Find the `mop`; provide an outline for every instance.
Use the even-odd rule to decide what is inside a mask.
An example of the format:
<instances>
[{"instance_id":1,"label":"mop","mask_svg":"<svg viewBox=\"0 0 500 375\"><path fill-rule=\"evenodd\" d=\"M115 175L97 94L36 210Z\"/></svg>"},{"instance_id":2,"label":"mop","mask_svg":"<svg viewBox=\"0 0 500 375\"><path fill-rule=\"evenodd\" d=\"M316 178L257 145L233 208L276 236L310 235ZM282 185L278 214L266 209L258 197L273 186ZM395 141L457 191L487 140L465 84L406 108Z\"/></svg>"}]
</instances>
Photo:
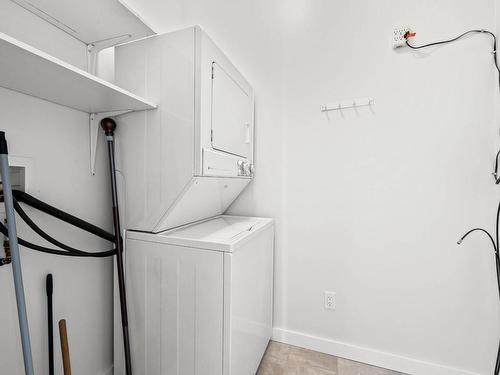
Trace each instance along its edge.
<instances>
[{"instance_id":1,"label":"mop","mask_svg":"<svg viewBox=\"0 0 500 375\"><path fill-rule=\"evenodd\" d=\"M25 299L18 243L11 183L10 178L10 172L8 158L8 152L7 143L5 137L5 132L0 131L0 174L2 181L5 207L9 237L9 241L11 253L13 274L18 315L19 324L22 347L25 372L26 375L34 375L28 321L27 316Z\"/></svg>"}]
</instances>

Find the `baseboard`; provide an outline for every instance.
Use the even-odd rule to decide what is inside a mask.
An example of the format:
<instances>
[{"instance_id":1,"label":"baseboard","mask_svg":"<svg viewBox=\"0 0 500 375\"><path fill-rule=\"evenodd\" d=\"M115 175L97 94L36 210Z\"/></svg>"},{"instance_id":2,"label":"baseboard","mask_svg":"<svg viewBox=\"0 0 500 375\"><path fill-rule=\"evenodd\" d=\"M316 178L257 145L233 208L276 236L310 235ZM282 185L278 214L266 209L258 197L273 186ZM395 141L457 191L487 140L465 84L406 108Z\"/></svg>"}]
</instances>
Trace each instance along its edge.
<instances>
[{"instance_id":1,"label":"baseboard","mask_svg":"<svg viewBox=\"0 0 500 375\"><path fill-rule=\"evenodd\" d=\"M411 375L482 375L480 374L432 363L375 350L311 335L279 328L273 328L273 340L291 345L297 346L316 351L329 354L355 361L361 362Z\"/></svg>"}]
</instances>

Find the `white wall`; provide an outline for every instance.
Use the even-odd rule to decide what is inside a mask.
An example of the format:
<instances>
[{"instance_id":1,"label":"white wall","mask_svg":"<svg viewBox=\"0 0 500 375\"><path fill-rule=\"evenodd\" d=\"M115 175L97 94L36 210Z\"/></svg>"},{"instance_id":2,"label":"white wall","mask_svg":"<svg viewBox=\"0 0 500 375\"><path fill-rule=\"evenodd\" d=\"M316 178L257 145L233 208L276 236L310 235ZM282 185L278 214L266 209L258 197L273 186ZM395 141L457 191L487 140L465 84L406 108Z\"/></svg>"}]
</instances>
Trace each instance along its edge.
<instances>
[{"instance_id":1,"label":"white wall","mask_svg":"<svg viewBox=\"0 0 500 375\"><path fill-rule=\"evenodd\" d=\"M468 2L451 0L406 2L392 0L286 1L134 1L129 1L152 24L163 31L200 23L256 87L257 173L255 182L230 209L231 213L273 216L278 220L277 241L276 338L416 374L492 373L498 332L498 310L492 254L487 241L478 235L459 248L455 242L467 228L478 225L493 229L497 194L490 173L497 143L498 125L494 118L495 82L490 40L481 35L436 50L419 53L408 51L394 52L391 48L392 27L409 23L418 33L416 43L448 37L473 27L495 28L493 0ZM319 113L319 106L326 102L372 95L376 101L374 109L325 114ZM323 310L324 290L337 291L337 311Z\"/></svg>"},{"instance_id":2,"label":"white wall","mask_svg":"<svg viewBox=\"0 0 500 375\"><path fill-rule=\"evenodd\" d=\"M284 77L295 77L284 81L286 166L285 237L287 283L286 318L278 323L281 328L335 341L315 341L319 347L341 350L357 358L367 354L372 361L405 370L406 362L398 358L384 357L344 345L348 344L482 374L492 373L498 338L498 303L492 250L488 241L478 234L459 248L455 241L469 228L480 225L493 231L496 208L496 191L491 176L497 144L498 126L494 118L494 105L497 77L493 66L491 40L484 36L476 36L452 45L420 53L391 51L392 26L408 23L417 31L416 44L450 37L472 28L495 29L493 1L423 1L415 2L346 0L342 1L299 2L303 5L301 25L286 30L286 63ZM371 96L377 101L372 111L365 108L326 115L319 112L319 105L330 100ZM324 290L336 290L338 309L333 313L322 308ZM432 370L414 362L408 370L427 375ZM307 338L288 335L290 339L299 342Z\"/></svg>"},{"instance_id":3,"label":"white wall","mask_svg":"<svg viewBox=\"0 0 500 375\"><path fill-rule=\"evenodd\" d=\"M390 42L393 25L409 24L418 31L417 43L450 36L472 27L495 28L493 0L468 2L448 0L419 2L342 0L335 1L277 0L270 1L128 0L160 32L200 23L248 78L256 89L256 180L229 210L233 213L276 217L277 225L275 326L277 339L417 374L488 374L492 371L499 328L497 296L491 250L484 238L476 235L459 248L455 242L465 229L479 224L493 230L497 192L490 175L497 143L498 127L494 114L496 76L492 65L490 41L482 35L425 53L392 52ZM88 158L87 118L83 114L2 90L0 103L12 153L34 158L36 194L100 225L108 225L107 182L103 167L93 179L87 174ZM92 261L79 262L22 252L37 364L45 364L43 275L50 270L56 274L56 316L69 318L75 373L95 374L105 370L111 359L111 313L110 262ZM45 39L16 26L20 21L1 15L1 29L69 61L83 65L80 49L70 40L25 15L28 24L53 36ZM22 373L14 303L0 311L7 330L0 338L1 357L13 374ZM371 112L366 109L326 115L319 112L319 105L329 101L373 95L377 103ZM83 246L89 243L85 234L74 234L50 222L56 234ZM323 310L323 290L337 291L337 311ZM9 268L1 267L2 286L12 282ZM1 297L13 300L12 289L3 287ZM50 153L38 139L49 139ZM98 165L105 165L101 147ZM8 0L1 0L2 7L10 7Z\"/></svg>"},{"instance_id":4,"label":"white wall","mask_svg":"<svg viewBox=\"0 0 500 375\"><path fill-rule=\"evenodd\" d=\"M28 176L31 183L29 192L43 200L111 231L111 216L108 198L110 194L107 170L106 152L103 142L99 144L96 176L91 176L89 170L89 144L88 115L83 113L0 88L0 111L2 115L0 129L6 131L11 156L26 158L31 167ZM107 374L112 365L112 260L62 258L21 249L21 256L34 362L36 374L48 374L45 277L48 272L53 273L55 282L54 301L54 321L67 319L73 373L98 375ZM86 62L84 45L29 13L8 0L0 0L0 31L8 34L79 66L84 67ZM0 337L0 373L19 375L24 374L12 277L11 266L2 266L0 270L0 319L2 326ZM38 224L61 241L84 249L97 250L111 248L110 244L32 210L28 210ZM44 243L25 227L18 220L19 234L24 238L40 244ZM56 326L55 344L56 374L62 374L59 339Z\"/></svg>"}]
</instances>

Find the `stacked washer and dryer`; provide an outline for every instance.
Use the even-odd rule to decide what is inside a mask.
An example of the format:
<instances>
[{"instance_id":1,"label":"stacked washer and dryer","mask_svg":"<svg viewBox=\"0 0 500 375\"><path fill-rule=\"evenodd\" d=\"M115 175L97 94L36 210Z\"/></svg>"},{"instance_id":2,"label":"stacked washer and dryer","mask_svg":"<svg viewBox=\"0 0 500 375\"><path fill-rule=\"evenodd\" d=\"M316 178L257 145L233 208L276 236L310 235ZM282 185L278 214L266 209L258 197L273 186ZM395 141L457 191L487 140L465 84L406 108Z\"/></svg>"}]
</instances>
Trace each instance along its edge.
<instances>
[{"instance_id":1,"label":"stacked washer and dryer","mask_svg":"<svg viewBox=\"0 0 500 375\"><path fill-rule=\"evenodd\" d=\"M222 214L252 180L254 172L253 156L254 140L254 101L253 90L249 83L199 26L151 37L115 47L115 80L118 85L158 103L158 110L129 113L118 118L117 143L118 167L124 177L121 186L124 202L126 278L133 367L135 373L143 375L254 375L272 333L273 269L273 249L274 225L271 219L228 216ZM115 329L115 375L124 374L121 329ZM115 326L119 321L119 309L115 309Z\"/></svg>"}]
</instances>

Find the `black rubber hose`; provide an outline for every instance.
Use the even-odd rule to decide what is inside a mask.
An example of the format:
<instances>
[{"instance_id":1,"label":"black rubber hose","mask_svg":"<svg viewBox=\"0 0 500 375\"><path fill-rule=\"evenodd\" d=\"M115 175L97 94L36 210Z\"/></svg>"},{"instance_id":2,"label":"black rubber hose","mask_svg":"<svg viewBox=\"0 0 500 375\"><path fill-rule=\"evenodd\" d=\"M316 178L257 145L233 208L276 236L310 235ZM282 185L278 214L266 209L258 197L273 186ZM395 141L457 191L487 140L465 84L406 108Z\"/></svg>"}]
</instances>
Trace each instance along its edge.
<instances>
[{"instance_id":1,"label":"black rubber hose","mask_svg":"<svg viewBox=\"0 0 500 375\"><path fill-rule=\"evenodd\" d=\"M32 243L21 238L18 239L19 244L23 246L37 251L55 255L69 256L76 257L93 257L100 258L105 257L112 256L116 254L116 250L111 251L91 253L92 252L78 253L65 251L48 248L38 245ZM8 237L8 231L6 227L0 222L0 231L4 236Z\"/></svg>"},{"instance_id":2,"label":"black rubber hose","mask_svg":"<svg viewBox=\"0 0 500 375\"><path fill-rule=\"evenodd\" d=\"M13 190L13 195L16 200L39 210L63 221L79 228L111 242L115 243L115 236L111 233L104 230L94 225L67 213L44 202L22 191L17 190Z\"/></svg>"},{"instance_id":3,"label":"black rubber hose","mask_svg":"<svg viewBox=\"0 0 500 375\"><path fill-rule=\"evenodd\" d=\"M47 241L60 248L72 252L82 254L88 253L90 252L77 249L64 244L49 235L45 232L33 222L19 204L15 198L14 200L14 207L16 211L26 224L35 232ZM109 251L114 251L113 249Z\"/></svg>"}]
</instances>

